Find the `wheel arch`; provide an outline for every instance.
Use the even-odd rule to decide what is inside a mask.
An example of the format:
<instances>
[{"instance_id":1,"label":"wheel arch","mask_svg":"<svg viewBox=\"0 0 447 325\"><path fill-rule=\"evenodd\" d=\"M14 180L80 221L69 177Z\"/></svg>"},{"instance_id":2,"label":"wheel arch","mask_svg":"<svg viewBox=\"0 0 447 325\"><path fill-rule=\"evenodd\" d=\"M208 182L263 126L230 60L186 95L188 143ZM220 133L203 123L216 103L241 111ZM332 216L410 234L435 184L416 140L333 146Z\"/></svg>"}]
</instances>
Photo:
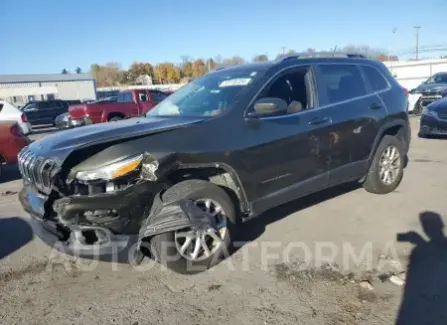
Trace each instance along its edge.
<instances>
[{"instance_id":1,"label":"wheel arch","mask_svg":"<svg viewBox=\"0 0 447 325\"><path fill-rule=\"evenodd\" d=\"M382 138L386 135L397 136L403 143L405 148L405 152L409 151L408 150L410 138L407 142L406 132L409 132L408 127L404 120L398 120L390 121L383 125L379 130L374 141L371 152L370 152L368 160L371 162L377 149Z\"/></svg>"},{"instance_id":2,"label":"wheel arch","mask_svg":"<svg viewBox=\"0 0 447 325\"><path fill-rule=\"evenodd\" d=\"M109 112L107 115L107 121L108 121L114 117L126 118L125 114L121 112Z\"/></svg>"},{"instance_id":3,"label":"wheel arch","mask_svg":"<svg viewBox=\"0 0 447 325\"><path fill-rule=\"evenodd\" d=\"M200 179L209 181L225 189L232 199L232 200L236 201L237 205L242 213L247 213L249 205L245 191L239 176L233 168L227 164L218 162L211 163L185 164L180 164L165 176L172 185L187 179Z\"/></svg>"}]
</instances>

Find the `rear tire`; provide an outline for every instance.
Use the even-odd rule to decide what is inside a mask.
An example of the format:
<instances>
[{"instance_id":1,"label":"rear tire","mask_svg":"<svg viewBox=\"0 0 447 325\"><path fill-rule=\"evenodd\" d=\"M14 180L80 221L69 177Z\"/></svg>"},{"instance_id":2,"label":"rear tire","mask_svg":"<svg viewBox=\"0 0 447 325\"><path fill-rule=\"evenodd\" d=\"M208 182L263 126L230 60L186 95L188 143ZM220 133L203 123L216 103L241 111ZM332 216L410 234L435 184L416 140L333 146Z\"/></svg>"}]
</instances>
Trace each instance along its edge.
<instances>
[{"instance_id":1,"label":"rear tire","mask_svg":"<svg viewBox=\"0 0 447 325\"><path fill-rule=\"evenodd\" d=\"M396 136L385 135L380 142L377 148L363 186L367 192L378 194L387 194L395 190L401 182L403 176L403 172L405 155L401 141ZM395 156L391 156L393 151Z\"/></svg>"},{"instance_id":2,"label":"rear tire","mask_svg":"<svg viewBox=\"0 0 447 325\"><path fill-rule=\"evenodd\" d=\"M175 185L170 188L164 193L162 197L164 201L173 201L181 199L189 199L197 202L201 200L211 200L216 203L221 207L226 220L226 228L222 239L215 251L211 250L211 255L200 260L188 259L180 253L179 248L183 244L179 244L175 233L188 232L188 228L177 232L169 232L160 234L155 236L150 239L150 247L151 255L162 264L175 272L183 274L189 274L198 273L207 270L220 261L224 253L228 253L231 243L231 235L233 231L236 219L236 212L233 202L227 193L220 187L207 181L197 180L186 180ZM220 237L221 233L216 232Z\"/></svg>"}]
</instances>

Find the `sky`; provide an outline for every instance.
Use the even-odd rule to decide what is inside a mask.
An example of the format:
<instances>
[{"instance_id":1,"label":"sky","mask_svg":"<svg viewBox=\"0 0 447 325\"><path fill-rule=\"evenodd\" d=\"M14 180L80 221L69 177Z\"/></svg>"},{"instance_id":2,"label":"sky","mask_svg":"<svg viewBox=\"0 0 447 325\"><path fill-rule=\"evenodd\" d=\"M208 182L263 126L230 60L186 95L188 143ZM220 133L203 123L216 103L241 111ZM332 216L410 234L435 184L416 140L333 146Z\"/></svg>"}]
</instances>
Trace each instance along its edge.
<instances>
[{"instance_id":1,"label":"sky","mask_svg":"<svg viewBox=\"0 0 447 325\"><path fill-rule=\"evenodd\" d=\"M414 25L421 26L419 34L420 46L444 45L447 50L447 0L406 1L394 0L229 0L222 1L208 0L130 0L126 1L110 0L0 0L0 37L2 44L0 52L0 74L60 73L63 68L73 72L78 65L86 72L92 63L118 62L124 68L136 60L155 64L165 62L181 62L181 55L194 58L241 56L248 60L257 54L267 54L271 59L282 51L282 47L302 51L312 47L321 50L353 44L381 48L396 54L415 47L416 39Z\"/></svg>"}]
</instances>

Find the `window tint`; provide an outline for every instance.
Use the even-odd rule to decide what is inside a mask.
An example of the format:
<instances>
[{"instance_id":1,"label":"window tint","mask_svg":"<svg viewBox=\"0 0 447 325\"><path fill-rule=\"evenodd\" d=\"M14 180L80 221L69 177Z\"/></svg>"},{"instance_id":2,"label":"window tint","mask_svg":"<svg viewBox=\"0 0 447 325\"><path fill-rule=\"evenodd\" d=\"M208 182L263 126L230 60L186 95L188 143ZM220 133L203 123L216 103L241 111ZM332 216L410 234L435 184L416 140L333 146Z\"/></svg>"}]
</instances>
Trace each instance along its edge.
<instances>
[{"instance_id":1,"label":"window tint","mask_svg":"<svg viewBox=\"0 0 447 325\"><path fill-rule=\"evenodd\" d=\"M44 101L39 103L39 109L50 109L54 108L58 106L58 104L54 102Z\"/></svg>"},{"instance_id":2,"label":"window tint","mask_svg":"<svg viewBox=\"0 0 447 325\"><path fill-rule=\"evenodd\" d=\"M334 103L366 95L366 90L364 82L359 69L354 65L338 65L321 65L319 68L321 75L325 84L327 96L330 103Z\"/></svg>"},{"instance_id":3,"label":"window tint","mask_svg":"<svg viewBox=\"0 0 447 325\"><path fill-rule=\"evenodd\" d=\"M367 66L363 66L362 68L368 81L370 84L373 91L378 91L386 89L390 86L389 85L387 81L380 72L376 69L372 67Z\"/></svg>"},{"instance_id":4,"label":"window tint","mask_svg":"<svg viewBox=\"0 0 447 325\"><path fill-rule=\"evenodd\" d=\"M309 100L309 89L307 89L308 81L307 79L311 77L310 71L307 67L302 69L295 69L287 71L274 80L272 84L267 87L259 98L272 97L280 98L286 101L288 105L288 114L294 113L311 108L311 104Z\"/></svg>"},{"instance_id":5,"label":"window tint","mask_svg":"<svg viewBox=\"0 0 447 325\"><path fill-rule=\"evenodd\" d=\"M132 93L130 92L120 92L118 95L118 100L116 100L120 103L132 103L133 101Z\"/></svg>"},{"instance_id":6,"label":"window tint","mask_svg":"<svg viewBox=\"0 0 447 325\"><path fill-rule=\"evenodd\" d=\"M152 91L151 93L152 97L155 102L160 102L164 100L167 96L167 95L161 92L156 91Z\"/></svg>"}]
</instances>

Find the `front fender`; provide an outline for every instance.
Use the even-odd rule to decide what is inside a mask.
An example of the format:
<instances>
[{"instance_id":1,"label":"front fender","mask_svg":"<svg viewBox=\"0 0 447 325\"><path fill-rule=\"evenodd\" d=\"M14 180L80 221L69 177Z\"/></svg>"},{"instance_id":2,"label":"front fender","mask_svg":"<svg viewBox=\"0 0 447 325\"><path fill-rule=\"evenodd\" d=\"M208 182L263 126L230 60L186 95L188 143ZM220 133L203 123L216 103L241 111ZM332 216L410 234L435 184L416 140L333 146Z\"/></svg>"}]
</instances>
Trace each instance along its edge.
<instances>
[{"instance_id":1,"label":"front fender","mask_svg":"<svg viewBox=\"0 0 447 325\"><path fill-rule=\"evenodd\" d=\"M194 204L193 200L182 199L174 201L163 201L160 192L155 198L149 215L144 221L139 233L138 244L140 248L144 240L159 234L187 228L196 229L206 229L217 226L213 222L212 218L209 218L207 214Z\"/></svg>"}]
</instances>

